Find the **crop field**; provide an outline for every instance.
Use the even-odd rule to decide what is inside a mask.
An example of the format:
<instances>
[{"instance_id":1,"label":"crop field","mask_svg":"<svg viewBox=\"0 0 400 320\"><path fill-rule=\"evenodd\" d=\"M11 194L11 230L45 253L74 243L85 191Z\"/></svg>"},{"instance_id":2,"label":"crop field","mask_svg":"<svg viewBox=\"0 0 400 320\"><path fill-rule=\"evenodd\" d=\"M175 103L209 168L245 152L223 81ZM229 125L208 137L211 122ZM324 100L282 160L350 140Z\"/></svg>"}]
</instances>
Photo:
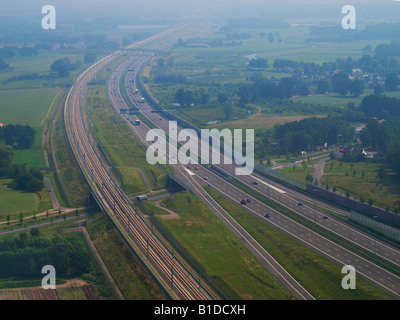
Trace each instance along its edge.
<instances>
[{"instance_id":1,"label":"crop field","mask_svg":"<svg viewBox=\"0 0 400 320\"><path fill-rule=\"evenodd\" d=\"M273 115L257 112L244 119L242 119L226 122L211 126L220 129L224 128L233 129L239 128L242 129L266 129L273 128L277 124L284 124L288 122L299 121L306 118L315 117L324 117L324 115L303 116L299 115L295 116L287 116Z\"/></svg>"},{"instance_id":2,"label":"crop field","mask_svg":"<svg viewBox=\"0 0 400 320\"><path fill-rule=\"evenodd\" d=\"M17 124L33 126L38 126L42 125L42 121L46 116L53 100L56 94L56 90L49 88L43 88L39 89L26 89L4 90L0 90L0 122L6 124Z\"/></svg>"},{"instance_id":3,"label":"crop field","mask_svg":"<svg viewBox=\"0 0 400 320\"><path fill-rule=\"evenodd\" d=\"M29 89L33 88L38 89L45 87L53 87L59 85L63 85L69 82L71 82L73 77L79 70L72 71L68 78L59 78L46 80L42 79L34 80L28 80L6 81L13 77L35 73L39 75L47 75L51 73L50 68L51 64L58 59L68 57L73 64L77 60L83 61L83 54L73 54L58 52L53 53L39 52L39 55L21 57L21 56L4 60L9 64L12 69L7 72L0 73L0 83L2 83L2 88L7 89L20 89L22 88Z\"/></svg>"},{"instance_id":4,"label":"crop field","mask_svg":"<svg viewBox=\"0 0 400 320\"><path fill-rule=\"evenodd\" d=\"M96 290L93 286L89 285L79 286L80 287L75 286L67 287L56 288L55 290L50 289L46 290L42 288L11 289L5 290L0 290L0 300L99 300L100 298Z\"/></svg>"}]
</instances>

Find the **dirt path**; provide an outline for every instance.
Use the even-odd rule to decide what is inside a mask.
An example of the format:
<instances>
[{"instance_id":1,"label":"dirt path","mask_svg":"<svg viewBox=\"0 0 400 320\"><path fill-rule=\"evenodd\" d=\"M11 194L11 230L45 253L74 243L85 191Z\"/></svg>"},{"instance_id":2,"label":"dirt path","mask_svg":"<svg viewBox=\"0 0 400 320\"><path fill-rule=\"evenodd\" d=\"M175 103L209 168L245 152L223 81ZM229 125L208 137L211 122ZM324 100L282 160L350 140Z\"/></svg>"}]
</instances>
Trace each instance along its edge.
<instances>
[{"instance_id":1,"label":"dirt path","mask_svg":"<svg viewBox=\"0 0 400 320\"><path fill-rule=\"evenodd\" d=\"M320 159L314 167L315 168L313 176L315 182L315 180L317 180L319 185L321 185L321 179L323 175L325 166L327 161L331 158L330 157L327 157Z\"/></svg>"},{"instance_id":2,"label":"dirt path","mask_svg":"<svg viewBox=\"0 0 400 320\"><path fill-rule=\"evenodd\" d=\"M159 215L160 218L164 220L173 219L180 219L180 216L175 212L164 207L159 203L162 201L158 201L153 203L160 208L170 213L169 215Z\"/></svg>"}]
</instances>

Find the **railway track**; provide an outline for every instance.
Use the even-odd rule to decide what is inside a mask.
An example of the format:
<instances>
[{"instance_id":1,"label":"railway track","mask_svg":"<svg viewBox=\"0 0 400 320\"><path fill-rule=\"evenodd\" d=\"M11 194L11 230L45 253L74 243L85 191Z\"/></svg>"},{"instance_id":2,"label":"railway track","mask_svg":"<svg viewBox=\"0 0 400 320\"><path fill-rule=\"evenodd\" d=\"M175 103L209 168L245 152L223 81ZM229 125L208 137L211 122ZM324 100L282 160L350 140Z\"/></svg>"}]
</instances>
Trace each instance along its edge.
<instances>
[{"instance_id":1,"label":"railway track","mask_svg":"<svg viewBox=\"0 0 400 320\"><path fill-rule=\"evenodd\" d=\"M121 229L131 240L137 252L174 298L189 300L207 300L214 298L195 278L153 231L134 209L129 200L111 177L92 145L84 124L82 113L82 106L87 89L88 83L94 76L99 71L122 52L117 52L101 60L85 71L75 82L68 95L65 105L65 114L67 134L75 156L92 190L97 196L103 207ZM167 32L146 40L141 43L146 44L170 32ZM139 43L128 48L139 47Z\"/></svg>"}]
</instances>

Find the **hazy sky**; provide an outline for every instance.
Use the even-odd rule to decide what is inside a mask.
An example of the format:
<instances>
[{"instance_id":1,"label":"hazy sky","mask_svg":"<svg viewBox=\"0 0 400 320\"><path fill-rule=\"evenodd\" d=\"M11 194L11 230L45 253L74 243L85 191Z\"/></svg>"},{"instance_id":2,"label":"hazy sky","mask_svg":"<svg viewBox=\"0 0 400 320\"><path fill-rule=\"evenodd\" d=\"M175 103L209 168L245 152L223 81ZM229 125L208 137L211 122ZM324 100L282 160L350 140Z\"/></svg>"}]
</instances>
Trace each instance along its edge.
<instances>
[{"instance_id":1,"label":"hazy sky","mask_svg":"<svg viewBox=\"0 0 400 320\"><path fill-rule=\"evenodd\" d=\"M208 15L231 17L250 16L257 16L261 18L282 20L308 18L326 18L340 16L341 7L348 4L355 5L361 19L365 17L372 21L376 17L378 21L385 18L392 19L400 16L400 3L392 0L266 0L0 0L0 16L23 16L27 15L34 16L40 16L42 7L49 4L55 6L57 13L60 17L84 17L91 18L96 16L111 17L132 15L133 16L141 15L144 17L165 15L180 16L197 15L201 16Z\"/></svg>"}]
</instances>

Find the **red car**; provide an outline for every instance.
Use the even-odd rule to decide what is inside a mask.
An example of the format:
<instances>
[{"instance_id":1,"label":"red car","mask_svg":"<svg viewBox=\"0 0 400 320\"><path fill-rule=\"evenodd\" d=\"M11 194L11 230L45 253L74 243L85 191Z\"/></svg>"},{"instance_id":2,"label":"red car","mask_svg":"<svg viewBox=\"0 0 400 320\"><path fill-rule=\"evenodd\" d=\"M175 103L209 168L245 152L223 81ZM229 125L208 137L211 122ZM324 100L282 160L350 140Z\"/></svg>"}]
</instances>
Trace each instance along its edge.
<instances>
[{"instance_id":1,"label":"red car","mask_svg":"<svg viewBox=\"0 0 400 320\"><path fill-rule=\"evenodd\" d=\"M247 204L247 199L242 199L241 204Z\"/></svg>"},{"instance_id":2,"label":"red car","mask_svg":"<svg viewBox=\"0 0 400 320\"><path fill-rule=\"evenodd\" d=\"M187 168L190 169L191 169L191 165L187 165Z\"/></svg>"}]
</instances>

